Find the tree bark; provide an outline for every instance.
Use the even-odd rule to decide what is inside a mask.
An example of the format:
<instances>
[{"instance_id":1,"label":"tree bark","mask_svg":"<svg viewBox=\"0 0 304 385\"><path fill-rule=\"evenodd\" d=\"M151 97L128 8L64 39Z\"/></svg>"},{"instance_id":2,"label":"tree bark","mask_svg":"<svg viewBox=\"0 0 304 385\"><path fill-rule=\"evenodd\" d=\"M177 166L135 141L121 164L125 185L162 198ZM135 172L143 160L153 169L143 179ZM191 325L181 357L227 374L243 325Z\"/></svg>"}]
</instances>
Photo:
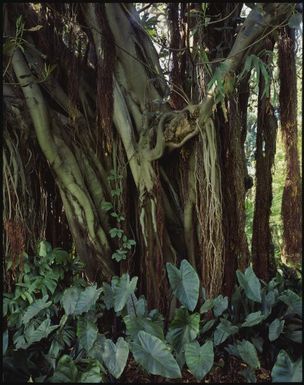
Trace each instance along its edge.
<instances>
[{"instance_id":1,"label":"tree bark","mask_svg":"<svg viewBox=\"0 0 304 385\"><path fill-rule=\"evenodd\" d=\"M289 263L296 264L300 264L302 256L302 186L298 151L297 146L298 141L297 124L297 79L295 57L295 30L288 27L284 27L281 32L278 45L279 51L279 61L278 59L280 78L280 94L279 92L281 130L285 148L286 170L287 170L282 200L282 206L281 210L283 225L283 260Z\"/></svg>"},{"instance_id":2,"label":"tree bark","mask_svg":"<svg viewBox=\"0 0 304 385\"><path fill-rule=\"evenodd\" d=\"M255 205L253 223L252 248L252 256L253 266L256 273L260 278L267 282L274 272L274 250L271 238L271 233L269 221L272 201L272 168L274 160L277 129L277 121L274 115L274 110L270 102L270 86L266 89L265 79L261 78L259 84L258 107L257 133L256 146L256 186ZM275 42L267 38L265 45L266 49L272 51ZM267 64L267 59L263 61ZM268 91L268 97L265 91Z\"/></svg>"}]
</instances>

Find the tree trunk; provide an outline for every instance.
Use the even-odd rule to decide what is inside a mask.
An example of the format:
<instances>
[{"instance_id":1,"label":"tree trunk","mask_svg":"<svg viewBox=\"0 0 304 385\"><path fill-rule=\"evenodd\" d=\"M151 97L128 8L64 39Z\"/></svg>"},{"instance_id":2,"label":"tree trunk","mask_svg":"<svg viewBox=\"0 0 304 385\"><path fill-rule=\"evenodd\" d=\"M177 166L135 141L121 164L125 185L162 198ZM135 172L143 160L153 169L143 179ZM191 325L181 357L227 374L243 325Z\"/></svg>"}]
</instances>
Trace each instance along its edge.
<instances>
[{"instance_id":1,"label":"tree trunk","mask_svg":"<svg viewBox=\"0 0 304 385\"><path fill-rule=\"evenodd\" d=\"M226 295L231 295L234 287L235 277L235 272L237 268L244 270L248 265L249 252L245 230L245 168L244 170L245 158L241 136L243 130L241 118L241 110L235 94L229 101L229 107L228 120L220 125L221 154L222 168L222 191L223 201L224 235L226 241L224 250L225 260L223 290ZM225 121L223 116L221 122Z\"/></svg>"},{"instance_id":2,"label":"tree trunk","mask_svg":"<svg viewBox=\"0 0 304 385\"><path fill-rule=\"evenodd\" d=\"M274 272L274 266L273 262L274 256L274 251L271 238L271 233L269 221L272 201L272 168L274 160L277 129L277 121L274 115L274 110L270 102L270 86L267 86L264 78L261 78L259 84L258 107L257 133L256 146L256 188L255 205L253 223L252 248L252 254L253 266L256 273L260 278L267 282ZM267 38L265 48L271 51L273 50L274 42ZM264 60L266 64L270 61Z\"/></svg>"},{"instance_id":3,"label":"tree trunk","mask_svg":"<svg viewBox=\"0 0 304 385\"><path fill-rule=\"evenodd\" d=\"M281 211L283 223L283 261L294 264L300 264L302 256L302 185L300 171L299 158L297 146L298 141L297 126L297 81L295 57L295 30L286 26L281 32L279 40L279 56L280 92L279 96L280 102L280 114L281 128L285 150L286 168L287 172L286 177L282 200L282 207Z\"/></svg>"},{"instance_id":4,"label":"tree trunk","mask_svg":"<svg viewBox=\"0 0 304 385\"><path fill-rule=\"evenodd\" d=\"M248 76L241 81L237 89L228 96L218 109L218 112L215 120L218 133L218 142L220 153L221 181L222 210L223 222L223 236L225 240L223 244L223 257L224 261L223 284L222 288L225 295L231 295L234 288L235 278L235 272L238 268L242 270L248 265L248 261L249 253L245 231L245 189L244 180L246 175L244 145L247 130L246 123L247 104L249 94L248 89ZM220 13L222 21L208 27L209 33L207 38L209 51L211 52L211 59L217 59L223 57L231 50L234 38L234 31L231 27L231 19L226 17L231 14L233 18L239 18L242 6L238 5L226 3L213 3L209 12L216 15Z\"/></svg>"}]
</instances>

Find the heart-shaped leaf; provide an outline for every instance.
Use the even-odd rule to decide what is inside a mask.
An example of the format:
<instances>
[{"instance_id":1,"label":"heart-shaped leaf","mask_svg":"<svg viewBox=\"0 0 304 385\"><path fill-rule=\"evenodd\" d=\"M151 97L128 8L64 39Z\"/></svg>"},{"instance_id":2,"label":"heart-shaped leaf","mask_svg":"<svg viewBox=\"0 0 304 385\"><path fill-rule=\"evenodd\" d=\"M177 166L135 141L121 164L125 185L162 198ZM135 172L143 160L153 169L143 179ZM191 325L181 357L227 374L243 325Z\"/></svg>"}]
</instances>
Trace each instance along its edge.
<instances>
[{"instance_id":1,"label":"heart-shaped leaf","mask_svg":"<svg viewBox=\"0 0 304 385\"><path fill-rule=\"evenodd\" d=\"M31 322L26 326L24 331L24 335L20 336L21 338L18 339L18 342L14 341L16 344L16 349L27 349L30 345L43 339L47 337L51 333L59 327L59 325L55 325L51 326L51 322L50 318L47 318L36 327L34 323L32 322Z\"/></svg>"},{"instance_id":2,"label":"heart-shaped leaf","mask_svg":"<svg viewBox=\"0 0 304 385\"><path fill-rule=\"evenodd\" d=\"M239 342L236 345L238 351L243 361L248 364L251 368L255 369L260 368L260 363L257 354L256 350L253 344L248 341L244 340Z\"/></svg>"},{"instance_id":3,"label":"heart-shaped leaf","mask_svg":"<svg viewBox=\"0 0 304 385\"><path fill-rule=\"evenodd\" d=\"M295 362L292 362L288 354L283 350L281 350L278 355L276 362L272 370L271 374L273 382L282 382L286 383L293 382L298 382L302 384L303 380L302 359L301 358Z\"/></svg>"},{"instance_id":4,"label":"heart-shaped leaf","mask_svg":"<svg viewBox=\"0 0 304 385\"><path fill-rule=\"evenodd\" d=\"M131 294L128 299L126 304L127 308L128 315L142 316L146 316L147 314L147 303L146 299L142 296L138 299L137 298L135 295L136 294Z\"/></svg>"},{"instance_id":5,"label":"heart-shaped leaf","mask_svg":"<svg viewBox=\"0 0 304 385\"><path fill-rule=\"evenodd\" d=\"M155 375L159 375L168 378L181 378L181 372L179 367L176 361L171 353L165 343L158 338L147 333L143 331L140 331L135 341L131 345L131 349L135 360L146 370L150 373Z\"/></svg>"},{"instance_id":6,"label":"heart-shaped leaf","mask_svg":"<svg viewBox=\"0 0 304 385\"><path fill-rule=\"evenodd\" d=\"M276 340L278 338L282 332L284 328L285 321L284 320L274 319L269 326L269 330L268 337L269 335L269 340L272 341Z\"/></svg>"},{"instance_id":7,"label":"heart-shaped leaf","mask_svg":"<svg viewBox=\"0 0 304 385\"><path fill-rule=\"evenodd\" d=\"M221 316L224 311L228 308L228 298L227 296L223 297L224 296L220 295L214 299L213 302L214 305L213 310L214 316L217 317Z\"/></svg>"},{"instance_id":8,"label":"heart-shaped leaf","mask_svg":"<svg viewBox=\"0 0 304 385\"><path fill-rule=\"evenodd\" d=\"M127 315L123 318L126 326L127 332L127 334L131 336L132 340L133 338L134 340L138 333L142 330L164 341L164 337L162 321L158 320L153 321L150 319L146 317L139 316L139 317Z\"/></svg>"},{"instance_id":9,"label":"heart-shaped leaf","mask_svg":"<svg viewBox=\"0 0 304 385\"><path fill-rule=\"evenodd\" d=\"M87 352L91 350L97 337L98 332L97 327L91 320L86 317L84 318L79 318L77 322L77 336L79 339L80 344L86 351Z\"/></svg>"},{"instance_id":10,"label":"heart-shaped leaf","mask_svg":"<svg viewBox=\"0 0 304 385\"><path fill-rule=\"evenodd\" d=\"M110 285L106 283L103 284L104 295L103 298L107 309L114 307L115 312L120 312L124 308L127 303L130 310L130 299L132 300L131 296L133 295L136 288L138 277L133 277L130 282L130 277L127 272L120 277L113 277Z\"/></svg>"},{"instance_id":11,"label":"heart-shaped leaf","mask_svg":"<svg viewBox=\"0 0 304 385\"><path fill-rule=\"evenodd\" d=\"M167 263L166 265L169 281L174 294L177 298L188 310L193 311L197 303L199 294L199 286L200 284L198 276L195 270L187 260L182 260L181 264L179 269L170 263Z\"/></svg>"},{"instance_id":12,"label":"heart-shaped leaf","mask_svg":"<svg viewBox=\"0 0 304 385\"><path fill-rule=\"evenodd\" d=\"M203 334L210 330L213 326L216 321L215 319L211 319L211 320L206 321L202 327L201 329L201 333Z\"/></svg>"},{"instance_id":13,"label":"heart-shaped leaf","mask_svg":"<svg viewBox=\"0 0 304 385\"><path fill-rule=\"evenodd\" d=\"M111 340L107 339L104 344L104 348L102 352L102 356L104 363L108 369L111 374L117 379L120 377L125 367L128 358L129 352L129 346L127 342L121 337L119 337L115 345Z\"/></svg>"},{"instance_id":14,"label":"heart-shaped leaf","mask_svg":"<svg viewBox=\"0 0 304 385\"><path fill-rule=\"evenodd\" d=\"M26 324L42 310L49 307L52 303L52 301L48 301L47 303L48 295L47 295L40 299L37 300L29 306L27 308L22 318L23 325L24 324Z\"/></svg>"},{"instance_id":15,"label":"heart-shaped leaf","mask_svg":"<svg viewBox=\"0 0 304 385\"><path fill-rule=\"evenodd\" d=\"M214 304L213 299L207 299L203 304L200 309L200 313L202 313L202 314L207 312L213 308L214 306Z\"/></svg>"},{"instance_id":16,"label":"heart-shaped leaf","mask_svg":"<svg viewBox=\"0 0 304 385\"><path fill-rule=\"evenodd\" d=\"M90 310L94 306L102 291L102 288L98 289L95 284L91 286L87 287L83 290L77 287L72 287L65 290L62 297L61 302L67 315L79 315Z\"/></svg>"},{"instance_id":17,"label":"heart-shaped leaf","mask_svg":"<svg viewBox=\"0 0 304 385\"><path fill-rule=\"evenodd\" d=\"M91 363L89 367L83 372L78 376L78 380L77 383L103 383L102 368L98 361L97 363L96 361L92 363Z\"/></svg>"},{"instance_id":18,"label":"heart-shaped leaf","mask_svg":"<svg viewBox=\"0 0 304 385\"><path fill-rule=\"evenodd\" d=\"M89 357L96 359L101 363L103 362L102 353L104 351L104 347L106 339L104 335L102 334L98 334L93 345L91 349L87 352Z\"/></svg>"},{"instance_id":19,"label":"heart-shaped leaf","mask_svg":"<svg viewBox=\"0 0 304 385\"><path fill-rule=\"evenodd\" d=\"M214 356L213 345L212 341L207 341L204 345L200 346L198 342L194 341L185 345L185 355L186 363L191 373L195 376L197 380L201 380L211 369L213 365L214 361Z\"/></svg>"},{"instance_id":20,"label":"heart-shaped leaf","mask_svg":"<svg viewBox=\"0 0 304 385\"><path fill-rule=\"evenodd\" d=\"M278 299L288 305L288 309L287 313L295 313L301 316L302 316L302 301L301 297L289 289L287 289L282 292Z\"/></svg>"},{"instance_id":21,"label":"heart-shaped leaf","mask_svg":"<svg viewBox=\"0 0 304 385\"><path fill-rule=\"evenodd\" d=\"M70 287L65 290L62 296L61 301L63 307L67 315L71 315L74 314L77 303L81 290L80 288L76 287Z\"/></svg>"},{"instance_id":22,"label":"heart-shaped leaf","mask_svg":"<svg viewBox=\"0 0 304 385\"><path fill-rule=\"evenodd\" d=\"M303 343L303 331L301 330L294 330L292 331L286 331L284 334L284 336L294 342L301 344Z\"/></svg>"},{"instance_id":23,"label":"heart-shaped leaf","mask_svg":"<svg viewBox=\"0 0 304 385\"><path fill-rule=\"evenodd\" d=\"M97 289L96 285L92 285L92 286L87 287L80 293L76 306L74 313L75 315L79 315L85 312L87 312L94 306L102 291L102 288L98 289Z\"/></svg>"},{"instance_id":24,"label":"heart-shaped leaf","mask_svg":"<svg viewBox=\"0 0 304 385\"><path fill-rule=\"evenodd\" d=\"M178 353L185 344L190 342L194 340L197 336L199 332L199 328L200 316L198 313L191 314L184 308L180 308L176 310L173 321L172 319L166 338L168 341L174 348Z\"/></svg>"},{"instance_id":25,"label":"heart-shaped leaf","mask_svg":"<svg viewBox=\"0 0 304 385\"><path fill-rule=\"evenodd\" d=\"M250 266L246 269L244 275L241 271L237 270L236 274L237 274L238 281L241 287L243 288L248 299L250 299L255 302L261 303L261 284L259 280L256 276L251 266Z\"/></svg>"},{"instance_id":26,"label":"heart-shaped leaf","mask_svg":"<svg viewBox=\"0 0 304 385\"><path fill-rule=\"evenodd\" d=\"M239 328L231 323L231 322L221 317L221 321L214 331L214 345L216 346L224 342L229 336L234 334L238 332Z\"/></svg>"},{"instance_id":27,"label":"heart-shaped leaf","mask_svg":"<svg viewBox=\"0 0 304 385\"><path fill-rule=\"evenodd\" d=\"M67 355L63 355L59 360L54 373L53 376L48 379L49 382L54 383L77 383L77 380L78 370L75 363L71 357Z\"/></svg>"},{"instance_id":28,"label":"heart-shaped leaf","mask_svg":"<svg viewBox=\"0 0 304 385\"><path fill-rule=\"evenodd\" d=\"M265 316L261 314L261 311L256 311L258 312L251 313L247 315L245 322L242 323L241 327L250 327L258 324L264 320L265 318Z\"/></svg>"},{"instance_id":29,"label":"heart-shaped leaf","mask_svg":"<svg viewBox=\"0 0 304 385\"><path fill-rule=\"evenodd\" d=\"M130 282L130 278L128 274L123 274L119 281L118 285L114 287L114 308L115 312L121 311L124 307L125 306L130 295L133 294L136 288L138 277L133 277Z\"/></svg>"}]
</instances>

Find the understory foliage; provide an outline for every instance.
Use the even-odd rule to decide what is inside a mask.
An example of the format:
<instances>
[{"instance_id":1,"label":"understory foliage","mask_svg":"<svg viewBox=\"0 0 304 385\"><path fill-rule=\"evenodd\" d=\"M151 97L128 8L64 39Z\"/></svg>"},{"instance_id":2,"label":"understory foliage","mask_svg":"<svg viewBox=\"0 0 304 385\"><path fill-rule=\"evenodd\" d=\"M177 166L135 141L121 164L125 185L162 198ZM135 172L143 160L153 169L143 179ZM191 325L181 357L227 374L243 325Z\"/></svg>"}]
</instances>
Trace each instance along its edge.
<instances>
[{"instance_id":1,"label":"understory foliage","mask_svg":"<svg viewBox=\"0 0 304 385\"><path fill-rule=\"evenodd\" d=\"M226 362L229 355L235 356L246 365L241 374L246 382L256 382L255 371L261 367L271 370L272 380L276 382L301 381L302 371L301 345L302 341L302 317L301 280L297 278L289 279L280 272L268 283L258 280L250 265L244 272L237 271L237 280L231 300L221 295L214 298L208 298L195 270L187 260L182 260L179 267L168 263L166 269L171 291L178 304L167 320L157 309L149 309L144 296L137 296L137 277L130 277L128 273L113 277L110 283L104 283L100 286L90 283L83 275L83 266L76 257L58 248L52 249L48 242L41 241L35 256L24 255L24 272L16 284L13 293L4 293L4 318L7 325L3 333L3 382L10 382L104 382L115 381L122 375L130 355L146 372L168 378L182 378L181 370L186 366L197 380L202 380L217 364L220 357Z\"/></svg>"}]
</instances>

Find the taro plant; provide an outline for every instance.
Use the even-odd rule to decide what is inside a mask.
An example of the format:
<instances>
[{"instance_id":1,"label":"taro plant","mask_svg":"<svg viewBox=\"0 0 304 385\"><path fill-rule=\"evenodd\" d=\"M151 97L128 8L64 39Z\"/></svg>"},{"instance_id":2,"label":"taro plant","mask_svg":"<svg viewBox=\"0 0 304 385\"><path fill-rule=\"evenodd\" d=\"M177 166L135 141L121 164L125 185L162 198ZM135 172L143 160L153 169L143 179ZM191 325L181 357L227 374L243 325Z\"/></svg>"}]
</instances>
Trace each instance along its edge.
<instances>
[{"instance_id":1,"label":"taro plant","mask_svg":"<svg viewBox=\"0 0 304 385\"><path fill-rule=\"evenodd\" d=\"M52 249L49 243L43 241L39 244L37 256L33 257L26 256L25 268L13 293L4 295L4 316L8 326L3 335L4 346L3 353L3 382L15 381L20 382L104 382L112 376L118 378L124 369L129 352L128 344L121 338L114 342L106 338L101 332L100 322L102 318L106 307L100 299L103 289L91 284L81 277L82 264L74 257L60 249ZM117 307L123 306L125 290L125 277L121 277L122 291L117 290ZM131 285L136 284L136 278L132 278Z\"/></svg>"},{"instance_id":2,"label":"taro plant","mask_svg":"<svg viewBox=\"0 0 304 385\"><path fill-rule=\"evenodd\" d=\"M138 364L149 373L167 378L182 378L182 369L186 366L198 381L202 380L212 371L220 356L233 355L247 365L240 373L247 382L256 382L256 370L262 366L271 370L273 381L301 381L302 360L299 353L302 340L302 301L298 293L284 286L284 278L280 273L267 284L258 279L250 266L243 272L237 271L237 283L231 300L221 295L207 299L196 272L188 261L183 260L179 267L167 264L168 281L179 304L165 328L164 318L157 309L149 310L145 298L136 296L137 277L131 277L126 273L119 277L113 277L110 283L103 283L101 288L91 284L81 277L81 265L74 257L59 249L54 249L46 242L41 242L36 257L31 258L26 255L24 272L13 293L4 295L4 314L8 326L3 335L4 371L3 382L15 381L48 382L96 382L113 381L121 377L131 353ZM110 330L105 330L105 320L109 311L114 311L117 318L124 321L118 335L113 338ZM198 310L199 296L202 304Z\"/></svg>"}]
</instances>

